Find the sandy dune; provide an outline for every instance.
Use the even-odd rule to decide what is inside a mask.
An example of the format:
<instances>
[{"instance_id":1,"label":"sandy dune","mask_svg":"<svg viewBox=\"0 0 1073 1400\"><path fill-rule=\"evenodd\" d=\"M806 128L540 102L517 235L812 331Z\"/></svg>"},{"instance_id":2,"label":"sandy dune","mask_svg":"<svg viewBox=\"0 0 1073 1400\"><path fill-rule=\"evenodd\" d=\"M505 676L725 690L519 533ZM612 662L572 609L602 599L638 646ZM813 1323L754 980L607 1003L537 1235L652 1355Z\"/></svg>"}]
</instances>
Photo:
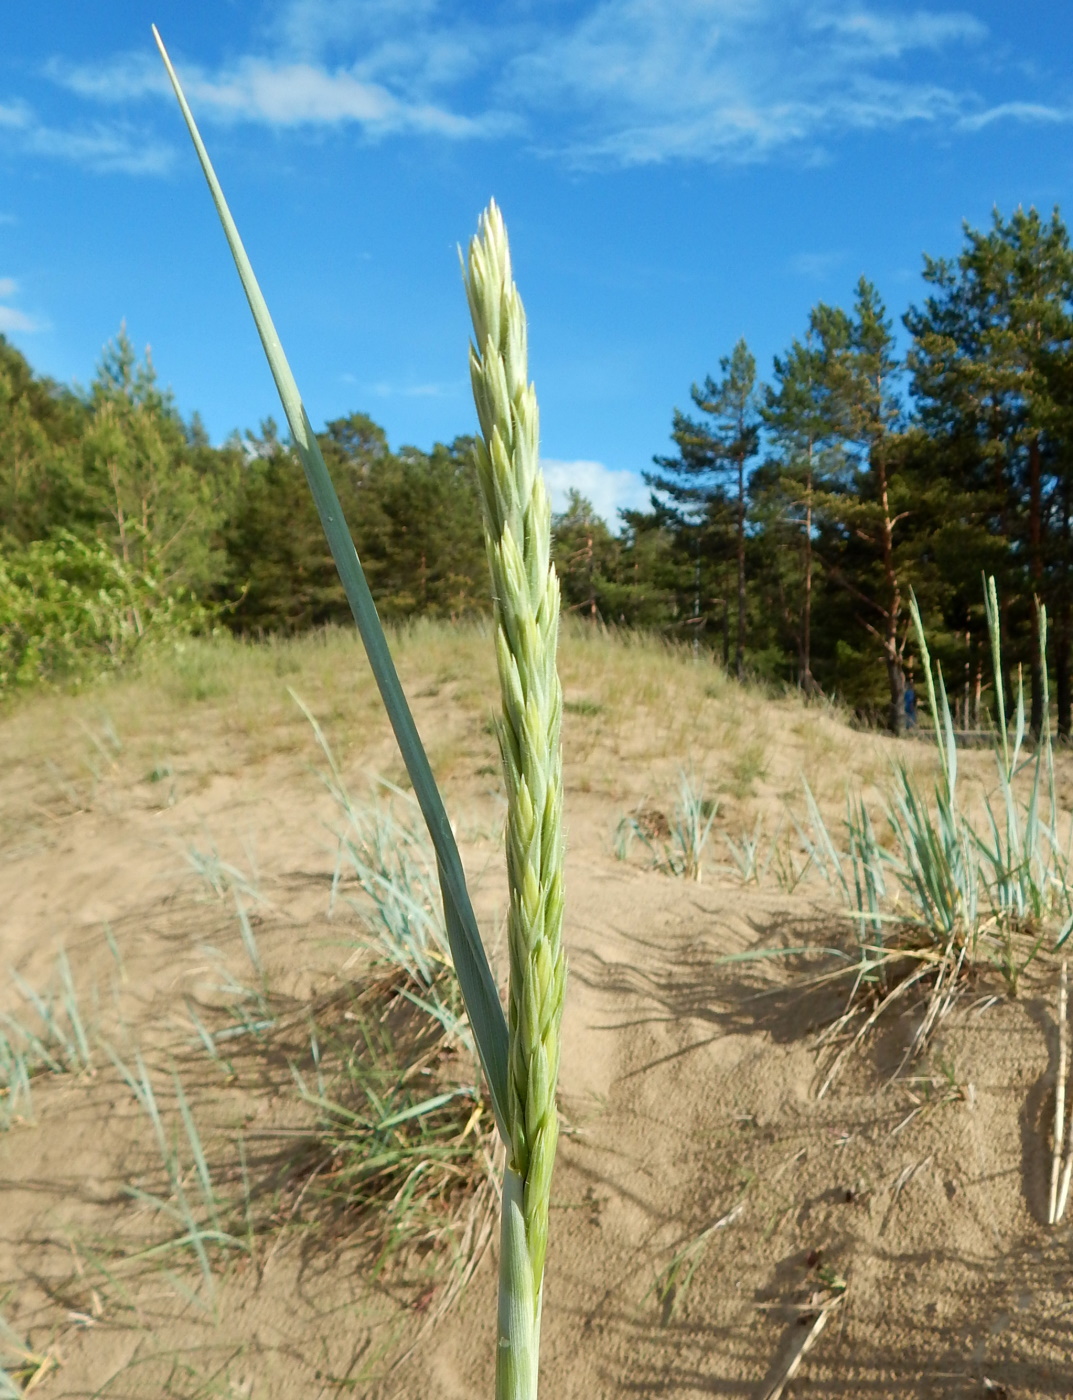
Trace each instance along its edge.
<instances>
[{"instance_id":1,"label":"sandy dune","mask_svg":"<svg viewBox=\"0 0 1073 1400\"><path fill-rule=\"evenodd\" d=\"M817 951L769 961L719 961L748 949L844 946L848 931L823 883L809 876L790 894L773 877L744 885L718 835L748 832L759 814L770 841L805 769L833 816L851 775L871 791L884 778L888 742L848 731L834 714L764 698L659 650L569 640L566 647L570 982L561 1083L565 1131L554 1188L541 1363L547 1397L763 1397L825 1302L839 1298L786 1394L837 1397L1067 1396L1073 1387L1070 1225L1048 1229L1045 1218L1056 1059L1053 957L1040 957L1012 999L995 971L976 969L925 1056L892 1080L921 1010L911 996L884 1018L821 1100L816 1095L832 1056L816 1039L845 1005L847 985L814 980L831 962ZM285 688L290 683L319 715L357 796L377 773L399 778L398 764L352 642L343 640L253 652L197 650L91 694L20 701L0 721L0 964L37 990L49 986L62 946L92 1042L91 1070L37 1080L32 1112L0 1134L0 1315L38 1359L22 1373L42 1396L469 1397L493 1393L495 1244L457 1304L432 1326L436 1288L417 1291L392 1265L373 1275L359 1229L307 1219L279 1178L283 1133L309 1124L287 1060L308 1051L307 1007L337 988L357 930L345 908L328 917L338 814L317 775L321 756ZM493 961L501 966L500 792L487 716L490 670L479 634L418 633L400 639L401 666L449 799ZM211 1297L189 1251L131 1262L159 1234L159 1214L123 1188L160 1192L160 1155L148 1119L115 1065L140 1056L171 1115L177 1068L221 1193L242 1194L241 1140L259 1212L246 1248L217 1258ZM202 1053L184 1007L220 999L221 969L250 974L233 902L215 895L190 861L213 854L245 873L260 899L249 901L267 982L291 1029L246 1052L231 1076ZM640 848L617 860L615 829L626 812L672 806L678 769L690 766L722 801L704 880L698 886L651 869ZM29 1016L19 983L5 981L0 1010Z\"/></svg>"}]
</instances>

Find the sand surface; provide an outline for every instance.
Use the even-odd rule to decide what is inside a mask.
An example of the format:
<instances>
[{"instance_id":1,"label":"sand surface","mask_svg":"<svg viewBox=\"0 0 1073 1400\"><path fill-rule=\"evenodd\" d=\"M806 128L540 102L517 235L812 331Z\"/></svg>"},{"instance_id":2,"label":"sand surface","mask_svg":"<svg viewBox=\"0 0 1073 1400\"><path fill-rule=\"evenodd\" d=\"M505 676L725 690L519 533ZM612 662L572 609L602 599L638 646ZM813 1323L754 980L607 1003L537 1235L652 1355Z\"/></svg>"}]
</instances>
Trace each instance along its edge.
<instances>
[{"instance_id":1,"label":"sand surface","mask_svg":"<svg viewBox=\"0 0 1073 1400\"><path fill-rule=\"evenodd\" d=\"M833 1051L817 1041L845 1006L848 984L815 980L832 962L817 950L774 960L719 961L750 949L846 946L847 924L820 880L743 882L720 837L748 834L758 816L771 839L806 770L834 821L846 779L882 784L890 742L850 732L836 716L697 676L684 660L572 644L566 653L569 973L561 1085L564 1132L554 1184L544 1309L541 1393L549 1397L764 1397L826 1303L833 1306L785 1394L833 1397L1058 1397L1073 1393L1073 1225L1045 1225L1057 1056L1054 956L1040 956L1013 997L995 970L975 969L924 1056L894 1077L923 1008L911 995L884 1017L820 1099ZM412 1269L373 1269L357 1225L309 1220L281 1182L284 1136L309 1124L290 1066L308 1050L307 1008L338 986L357 931L344 906L329 912L339 818L311 732L285 691L292 684L321 718L355 796L368 793L375 774L401 774L355 649L321 660L301 648L240 667L204 656L85 696L23 700L0 720L0 1010L29 1018L24 989L53 986L62 947L91 1040L91 1070L36 1080L31 1111L0 1135L0 1317L36 1358L23 1373L41 1396L470 1397L492 1394L496 1264L494 1239L458 1302L433 1324L437 1284L414 1291ZM476 647L417 637L402 647L402 670L446 790L493 963L502 972L501 789ZM141 1057L176 1130L173 1069L177 1069L221 1195L253 1186L249 1247L215 1259L211 1295L189 1250L137 1259L161 1234L160 1213L127 1188L162 1192L161 1154L147 1116L121 1075ZM250 974L234 904L198 874L216 859L244 872L266 981L291 1027L246 1053L231 1076L200 1051L185 1006L223 1000L221 969ZM614 837L624 813L672 809L679 770L689 764L721 799L702 883L656 871L638 846L619 860Z\"/></svg>"}]
</instances>

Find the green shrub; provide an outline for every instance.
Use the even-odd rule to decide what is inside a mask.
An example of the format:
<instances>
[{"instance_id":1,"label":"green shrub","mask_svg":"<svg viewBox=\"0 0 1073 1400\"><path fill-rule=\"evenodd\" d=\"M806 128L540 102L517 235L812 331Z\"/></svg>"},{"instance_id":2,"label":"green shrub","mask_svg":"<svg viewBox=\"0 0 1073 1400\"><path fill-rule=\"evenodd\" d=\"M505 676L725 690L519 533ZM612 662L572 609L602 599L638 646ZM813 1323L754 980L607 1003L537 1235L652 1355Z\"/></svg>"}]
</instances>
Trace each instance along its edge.
<instances>
[{"instance_id":1,"label":"green shrub","mask_svg":"<svg viewBox=\"0 0 1073 1400\"><path fill-rule=\"evenodd\" d=\"M87 542L66 531L61 531L0 556L0 693L40 683L76 683L121 665L147 644L184 636L204 627L211 617L207 610L182 593L166 590L160 564L149 554L138 567L123 562L101 541Z\"/></svg>"}]
</instances>

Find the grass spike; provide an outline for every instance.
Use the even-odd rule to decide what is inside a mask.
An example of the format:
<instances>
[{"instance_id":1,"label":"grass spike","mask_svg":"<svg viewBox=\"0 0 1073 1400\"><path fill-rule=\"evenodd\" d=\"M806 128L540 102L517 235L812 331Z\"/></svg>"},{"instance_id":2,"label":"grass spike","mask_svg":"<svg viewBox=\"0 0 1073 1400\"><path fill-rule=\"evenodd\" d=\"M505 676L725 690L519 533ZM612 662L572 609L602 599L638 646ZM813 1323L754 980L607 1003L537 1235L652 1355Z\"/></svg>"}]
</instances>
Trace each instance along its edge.
<instances>
[{"instance_id":1,"label":"grass spike","mask_svg":"<svg viewBox=\"0 0 1073 1400\"><path fill-rule=\"evenodd\" d=\"M558 581L551 560L550 504L538 463L538 401L528 379L526 317L513 277L506 228L494 200L481 216L462 268L475 336L470 348L470 374L482 435L475 452L493 594L496 651L502 699L498 733L507 792L508 943L510 960L508 1124L508 1162L503 1186L496 1384L497 1400L536 1400L540 1326L551 1180L558 1134L556 1092L566 968L562 946L563 868L561 725L563 703L556 663L560 606Z\"/></svg>"}]
</instances>

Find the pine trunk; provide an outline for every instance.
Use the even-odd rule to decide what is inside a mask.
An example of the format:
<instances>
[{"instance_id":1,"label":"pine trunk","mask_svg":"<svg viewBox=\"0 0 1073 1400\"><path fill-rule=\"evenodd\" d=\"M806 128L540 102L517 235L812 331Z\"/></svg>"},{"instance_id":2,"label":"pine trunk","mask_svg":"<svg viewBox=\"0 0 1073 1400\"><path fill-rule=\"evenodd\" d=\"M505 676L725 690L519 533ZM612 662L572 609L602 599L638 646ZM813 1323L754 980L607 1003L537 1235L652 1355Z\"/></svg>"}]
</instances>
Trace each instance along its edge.
<instances>
[{"instance_id":1,"label":"pine trunk","mask_svg":"<svg viewBox=\"0 0 1073 1400\"><path fill-rule=\"evenodd\" d=\"M1043 584L1042 545L1042 517L1040 447L1039 438L1035 436L1029 444L1029 532L1030 566L1033 594L1042 602ZM1038 610L1032 608L1032 648L1030 669L1031 679L1031 702L1030 729L1035 736L1040 734L1043 722L1043 681L1041 668L1039 622Z\"/></svg>"},{"instance_id":2,"label":"pine trunk","mask_svg":"<svg viewBox=\"0 0 1073 1400\"><path fill-rule=\"evenodd\" d=\"M885 617L884 653L890 690L890 729L898 737L905 733L906 725L905 702L905 677L898 642L898 632L901 605L900 590L893 555L893 536L894 522L891 515L886 467L882 451L878 444L872 444L873 460L878 479L883 516L881 545L882 559L888 599Z\"/></svg>"},{"instance_id":3,"label":"pine trunk","mask_svg":"<svg viewBox=\"0 0 1073 1400\"><path fill-rule=\"evenodd\" d=\"M800 684L806 694L812 694L816 687L811 672L811 614L812 592L812 464L813 446L810 439L808 450L808 463L806 481L806 510L805 535L804 594L802 628L802 662Z\"/></svg>"},{"instance_id":4,"label":"pine trunk","mask_svg":"<svg viewBox=\"0 0 1073 1400\"><path fill-rule=\"evenodd\" d=\"M1058 600L1054 644L1058 733L1060 738L1068 739L1071 731L1071 686L1070 663L1071 630L1071 591L1073 564L1071 553L1071 494L1073 490L1073 480L1067 470L1062 482L1061 559L1061 571L1058 582Z\"/></svg>"},{"instance_id":5,"label":"pine trunk","mask_svg":"<svg viewBox=\"0 0 1073 1400\"><path fill-rule=\"evenodd\" d=\"M745 558L745 515L744 456L738 456L738 467L737 581L738 605L736 662L736 673L739 681L744 679L745 666L746 594Z\"/></svg>"}]
</instances>

